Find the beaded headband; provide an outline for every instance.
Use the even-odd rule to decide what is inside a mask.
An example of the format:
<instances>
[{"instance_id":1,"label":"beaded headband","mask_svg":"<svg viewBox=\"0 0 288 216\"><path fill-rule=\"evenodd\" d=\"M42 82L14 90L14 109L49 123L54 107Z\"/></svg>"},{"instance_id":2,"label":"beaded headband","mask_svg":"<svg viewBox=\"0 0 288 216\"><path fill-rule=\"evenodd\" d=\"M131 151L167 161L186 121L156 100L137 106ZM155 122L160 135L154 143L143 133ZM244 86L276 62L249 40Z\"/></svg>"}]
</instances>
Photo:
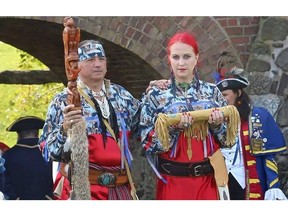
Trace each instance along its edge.
<instances>
[{"instance_id":1,"label":"beaded headband","mask_svg":"<svg viewBox=\"0 0 288 216\"><path fill-rule=\"evenodd\" d=\"M96 57L106 57L104 49L102 45L98 43L89 42L91 43L87 43L82 46L78 48L79 60L80 61L82 61Z\"/></svg>"}]
</instances>

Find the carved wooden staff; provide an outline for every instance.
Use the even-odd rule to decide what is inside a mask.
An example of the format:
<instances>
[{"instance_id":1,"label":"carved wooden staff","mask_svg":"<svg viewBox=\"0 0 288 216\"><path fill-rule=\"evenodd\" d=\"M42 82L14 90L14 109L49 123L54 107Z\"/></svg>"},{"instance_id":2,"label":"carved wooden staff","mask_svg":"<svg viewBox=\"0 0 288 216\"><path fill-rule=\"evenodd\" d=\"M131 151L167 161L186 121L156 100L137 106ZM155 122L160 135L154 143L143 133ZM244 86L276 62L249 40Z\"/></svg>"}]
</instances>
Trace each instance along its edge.
<instances>
[{"instance_id":1,"label":"carved wooden staff","mask_svg":"<svg viewBox=\"0 0 288 216\"><path fill-rule=\"evenodd\" d=\"M80 96L77 89L77 84L76 80L77 80L80 69L78 66L79 57L78 54L78 46L80 39L80 29L74 27L74 22L72 18L67 16L64 20L63 40L64 46L64 54L65 68L66 74L68 81L67 88L71 91L71 95L70 93L67 98L68 104L74 104L76 109L82 109L80 101Z\"/></svg>"},{"instance_id":2,"label":"carved wooden staff","mask_svg":"<svg viewBox=\"0 0 288 216\"><path fill-rule=\"evenodd\" d=\"M90 200L91 198L90 192L89 173L89 166L88 141L86 133L86 123L83 117L82 121L75 123L68 131L68 137L64 147L66 149L68 148L71 152L71 161L69 165L71 170L71 184L72 186L71 199L78 200ZM74 27L74 22L72 17L65 17L64 20L63 40L64 46L64 53L65 69L68 82L67 86L68 90L67 100L68 104L73 104L76 106L72 109L77 110L82 109L81 104L80 95L77 88L77 80L80 69L78 66L79 57L78 54L78 46L80 39L80 29Z\"/></svg>"}]
</instances>

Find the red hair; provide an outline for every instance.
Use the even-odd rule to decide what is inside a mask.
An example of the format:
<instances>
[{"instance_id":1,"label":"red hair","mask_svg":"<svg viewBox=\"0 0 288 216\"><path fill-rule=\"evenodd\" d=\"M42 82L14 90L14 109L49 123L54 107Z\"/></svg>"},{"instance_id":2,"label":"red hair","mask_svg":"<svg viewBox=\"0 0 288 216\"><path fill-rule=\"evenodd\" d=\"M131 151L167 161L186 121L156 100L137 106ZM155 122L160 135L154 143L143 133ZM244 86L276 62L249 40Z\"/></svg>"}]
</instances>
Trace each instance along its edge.
<instances>
[{"instance_id":1,"label":"red hair","mask_svg":"<svg viewBox=\"0 0 288 216\"><path fill-rule=\"evenodd\" d=\"M170 49L173 44L177 42L185 43L185 44L189 45L193 48L195 55L197 55L199 51L198 49L198 45L196 40L195 37L187 32L178 32L170 39L168 44L167 49L168 57L170 54Z\"/></svg>"}]
</instances>

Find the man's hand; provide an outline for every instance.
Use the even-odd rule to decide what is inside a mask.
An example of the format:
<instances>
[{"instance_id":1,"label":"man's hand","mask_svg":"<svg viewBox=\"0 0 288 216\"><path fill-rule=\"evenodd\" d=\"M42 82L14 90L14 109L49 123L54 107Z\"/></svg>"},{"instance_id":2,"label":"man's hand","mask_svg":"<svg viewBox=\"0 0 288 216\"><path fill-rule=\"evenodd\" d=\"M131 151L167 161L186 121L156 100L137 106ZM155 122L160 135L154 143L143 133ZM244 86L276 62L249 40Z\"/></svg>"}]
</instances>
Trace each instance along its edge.
<instances>
[{"instance_id":1,"label":"man's hand","mask_svg":"<svg viewBox=\"0 0 288 216\"><path fill-rule=\"evenodd\" d=\"M169 85L169 80L163 79L159 80L156 80L150 81L149 85L146 90L145 92L147 93L151 90L153 86L155 86L159 89L163 90L167 89L168 83Z\"/></svg>"}]
</instances>

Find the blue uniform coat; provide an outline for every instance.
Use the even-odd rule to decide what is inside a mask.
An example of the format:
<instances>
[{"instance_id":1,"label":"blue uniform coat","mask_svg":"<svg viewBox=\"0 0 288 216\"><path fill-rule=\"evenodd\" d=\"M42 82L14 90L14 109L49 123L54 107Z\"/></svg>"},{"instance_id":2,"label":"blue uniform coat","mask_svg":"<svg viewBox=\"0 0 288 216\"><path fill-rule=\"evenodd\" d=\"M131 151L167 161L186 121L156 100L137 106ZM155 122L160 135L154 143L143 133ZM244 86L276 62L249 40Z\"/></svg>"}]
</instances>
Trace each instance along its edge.
<instances>
[{"instance_id":1,"label":"blue uniform coat","mask_svg":"<svg viewBox=\"0 0 288 216\"><path fill-rule=\"evenodd\" d=\"M52 163L46 163L40 151L37 138L31 138L19 140L15 146L8 150L4 153L3 158L5 158L5 166L6 170L4 173L5 182L4 187L4 194L8 196L10 200L18 199L25 200L42 200L49 199L53 197L53 188L52 167Z\"/></svg>"}]
</instances>

